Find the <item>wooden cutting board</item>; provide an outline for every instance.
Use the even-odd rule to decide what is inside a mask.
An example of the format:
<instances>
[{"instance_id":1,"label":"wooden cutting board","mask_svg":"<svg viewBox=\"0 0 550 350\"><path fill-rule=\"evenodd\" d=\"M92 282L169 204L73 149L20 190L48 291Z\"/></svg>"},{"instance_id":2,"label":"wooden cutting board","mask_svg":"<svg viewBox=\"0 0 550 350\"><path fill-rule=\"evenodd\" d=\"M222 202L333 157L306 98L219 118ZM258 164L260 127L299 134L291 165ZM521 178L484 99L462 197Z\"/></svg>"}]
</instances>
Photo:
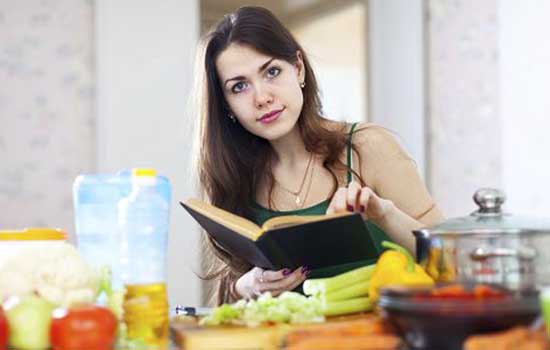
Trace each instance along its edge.
<instances>
[{"instance_id":1,"label":"wooden cutting board","mask_svg":"<svg viewBox=\"0 0 550 350\"><path fill-rule=\"evenodd\" d=\"M249 349L278 350L283 347L283 341L288 334L298 331L307 331L309 337L316 334L316 332L323 333L322 329L325 329L331 325L338 325L345 326L359 320L374 323L380 320L379 316L372 313L363 313L330 318L323 324L291 325L284 324L269 326L262 326L253 328L241 326L199 327L196 320L190 317L178 318L174 318L171 323L171 333L173 341L181 348L186 350L237 349Z\"/></svg>"}]
</instances>

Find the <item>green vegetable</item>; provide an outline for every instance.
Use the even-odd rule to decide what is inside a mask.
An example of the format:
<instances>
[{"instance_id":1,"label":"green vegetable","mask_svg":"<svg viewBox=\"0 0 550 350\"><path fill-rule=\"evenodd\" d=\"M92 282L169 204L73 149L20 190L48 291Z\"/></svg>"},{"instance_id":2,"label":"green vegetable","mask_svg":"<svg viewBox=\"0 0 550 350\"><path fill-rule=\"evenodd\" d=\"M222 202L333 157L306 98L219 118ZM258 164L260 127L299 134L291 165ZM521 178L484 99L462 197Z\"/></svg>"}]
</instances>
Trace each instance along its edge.
<instances>
[{"instance_id":1,"label":"green vegetable","mask_svg":"<svg viewBox=\"0 0 550 350\"><path fill-rule=\"evenodd\" d=\"M127 340L127 328L123 318L124 316L124 310L123 306L124 302L125 289L119 290L112 289L112 273L110 267L106 266L102 266L99 270L99 277L100 275L98 294L96 298L101 300L100 304L104 304L107 308L111 310L117 319L118 323L117 332L117 348L133 349L132 344L136 340ZM105 299L102 298L104 293Z\"/></svg>"},{"instance_id":2,"label":"green vegetable","mask_svg":"<svg viewBox=\"0 0 550 350\"><path fill-rule=\"evenodd\" d=\"M364 280L366 281L361 281L355 284L348 287L335 290L325 294L320 295L321 299L325 301L338 301L356 298L366 296L368 296L369 284L369 280Z\"/></svg>"},{"instance_id":3,"label":"green vegetable","mask_svg":"<svg viewBox=\"0 0 550 350\"><path fill-rule=\"evenodd\" d=\"M25 349L47 349L50 345L49 333L50 335L51 316L55 306L43 298L35 295L27 295L19 297L10 297L4 304L5 311L9 329L9 342L10 348Z\"/></svg>"},{"instance_id":4,"label":"green vegetable","mask_svg":"<svg viewBox=\"0 0 550 350\"><path fill-rule=\"evenodd\" d=\"M298 293L290 292L285 292L277 297L273 297L268 291L260 296L257 300L241 300L233 304L224 304L214 309L212 313L201 320L199 324L206 325L237 324L245 324L249 326L256 326L264 322L289 323L302 323L323 322L324 318L321 311L321 301L316 298L306 297Z\"/></svg>"},{"instance_id":5,"label":"green vegetable","mask_svg":"<svg viewBox=\"0 0 550 350\"><path fill-rule=\"evenodd\" d=\"M213 310L211 314L200 321L201 325L208 325L210 326L219 325L232 322L238 320L242 317L243 312L242 307L236 305L230 304L223 304Z\"/></svg>"},{"instance_id":6,"label":"green vegetable","mask_svg":"<svg viewBox=\"0 0 550 350\"><path fill-rule=\"evenodd\" d=\"M336 301L325 301L322 305L322 311L324 316L333 316L359 312L364 311L372 311L373 307L368 297L360 297L346 300Z\"/></svg>"},{"instance_id":7,"label":"green vegetable","mask_svg":"<svg viewBox=\"0 0 550 350\"><path fill-rule=\"evenodd\" d=\"M369 280L375 268L375 264L372 264L349 271L329 278L313 279L309 279L304 282L303 287L304 293L307 295L316 295L325 294L357 284L360 281L364 281Z\"/></svg>"},{"instance_id":8,"label":"green vegetable","mask_svg":"<svg viewBox=\"0 0 550 350\"><path fill-rule=\"evenodd\" d=\"M112 274L111 269L107 266L102 266L99 270L100 279L99 286L98 297L104 293L106 298L104 301L105 306L111 310L115 315L118 320L122 320L124 311L123 312L123 307L125 291L124 289L120 290L114 290L112 287Z\"/></svg>"}]
</instances>

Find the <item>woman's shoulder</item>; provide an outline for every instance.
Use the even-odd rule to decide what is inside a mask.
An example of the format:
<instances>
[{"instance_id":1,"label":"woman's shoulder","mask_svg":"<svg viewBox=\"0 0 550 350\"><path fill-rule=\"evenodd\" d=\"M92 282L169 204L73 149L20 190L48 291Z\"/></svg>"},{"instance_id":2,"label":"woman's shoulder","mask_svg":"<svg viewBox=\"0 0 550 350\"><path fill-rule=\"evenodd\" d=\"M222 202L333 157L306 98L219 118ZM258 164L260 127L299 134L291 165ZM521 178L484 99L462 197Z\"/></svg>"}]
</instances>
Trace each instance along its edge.
<instances>
[{"instance_id":1,"label":"woman's shoulder","mask_svg":"<svg viewBox=\"0 0 550 350\"><path fill-rule=\"evenodd\" d=\"M391 159L410 159L409 155L400 143L398 135L390 129L375 123L369 122L363 122L353 123L336 121L325 119L322 125L328 130L345 134L349 136L354 147L354 151L358 153L361 158L372 165L381 161L385 161Z\"/></svg>"},{"instance_id":2,"label":"woman's shoulder","mask_svg":"<svg viewBox=\"0 0 550 350\"><path fill-rule=\"evenodd\" d=\"M362 139L367 136L372 137L377 137L377 135L381 135L383 132L389 130L379 125L371 122L353 122L339 121L333 120L323 117L321 121L321 125L326 129L332 132L337 132L342 133L348 135L351 133L353 134L354 144L356 138Z\"/></svg>"},{"instance_id":3,"label":"woman's shoulder","mask_svg":"<svg viewBox=\"0 0 550 350\"><path fill-rule=\"evenodd\" d=\"M411 158L399 142L398 135L390 129L374 123L366 122L357 124L353 133L352 141L356 149L363 158L374 160L379 160L398 157L399 158Z\"/></svg>"}]
</instances>

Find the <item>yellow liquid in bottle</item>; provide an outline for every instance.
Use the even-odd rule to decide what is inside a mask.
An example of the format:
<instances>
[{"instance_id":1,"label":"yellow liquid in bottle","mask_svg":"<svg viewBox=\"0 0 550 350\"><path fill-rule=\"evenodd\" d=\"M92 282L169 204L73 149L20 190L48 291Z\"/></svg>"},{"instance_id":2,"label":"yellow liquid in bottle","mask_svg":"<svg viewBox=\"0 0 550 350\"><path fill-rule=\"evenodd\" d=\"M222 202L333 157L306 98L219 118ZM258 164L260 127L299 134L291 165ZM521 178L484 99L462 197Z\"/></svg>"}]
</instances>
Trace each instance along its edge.
<instances>
[{"instance_id":1,"label":"yellow liquid in bottle","mask_svg":"<svg viewBox=\"0 0 550 350\"><path fill-rule=\"evenodd\" d=\"M165 282L155 284L143 284L125 285L126 291L124 301L124 319L127 329L127 337L132 340L140 340L150 346L158 346L158 348L164 348L168 347L169 327L168 304L166 286Z\"/></svg>"},{"instance_id":2,"label":"yellow liquid in bottle","mask_svg":"<svg viewBox=\"0 0 550 350\"><path fill-rule=\"evenodd\" d=\"M550 287L544 287L540 294L541 304L543 317L546 325L547 335L550 336Z\"/></svg>"}]
</instances>

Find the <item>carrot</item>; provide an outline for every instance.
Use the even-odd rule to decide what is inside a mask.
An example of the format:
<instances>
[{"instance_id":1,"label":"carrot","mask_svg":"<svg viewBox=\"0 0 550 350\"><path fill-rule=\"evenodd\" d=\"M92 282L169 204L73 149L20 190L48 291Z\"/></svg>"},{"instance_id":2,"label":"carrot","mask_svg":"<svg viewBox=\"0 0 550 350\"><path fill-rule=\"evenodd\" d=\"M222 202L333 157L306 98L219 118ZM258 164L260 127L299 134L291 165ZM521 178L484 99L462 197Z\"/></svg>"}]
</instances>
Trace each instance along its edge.
<instances>
[{"instance_id":1,"label":"carrot","mask_svg":"<svg viewBox=\"0 0 550 350\"><path fill-rule=\"evenodd\" d=\"M360 350L397 350L401 343L400 339L394 335L377 334L379 335L371 335L347 337L335 336L316 336L304 339L297 343L288 346L285 350L347 350L351 349Z\"/></svg>"},{"instance_id":2,"label":"carrot","mask_svg":"<svg viewBox=\"0 0 550 350\"><path fill-rule=\"evenodd\" d=\"M374 319L345 321L324 324L312 326L307 328L294 330L287 334L286 339L287 346L293 346L307 339L325 337L359 337L381 335L389 335L393 334L393 330L389 324L379 318Z\"/></svg>"},{"instance_id":3,"label":"carrot","mask_svg":"<svg viewBox=\"0 0 550 350\"><path fill-rule=\"evenodd\" d=\"M464 344L464 350L509 350L530 349L540 349L536 347L525 347L533 338L533 334L524 327L515 327L506 331L484 335L479 335L468 337ZM543 343L541 349L542 350L546 349Z\"/></svg>"}]
</instances>

